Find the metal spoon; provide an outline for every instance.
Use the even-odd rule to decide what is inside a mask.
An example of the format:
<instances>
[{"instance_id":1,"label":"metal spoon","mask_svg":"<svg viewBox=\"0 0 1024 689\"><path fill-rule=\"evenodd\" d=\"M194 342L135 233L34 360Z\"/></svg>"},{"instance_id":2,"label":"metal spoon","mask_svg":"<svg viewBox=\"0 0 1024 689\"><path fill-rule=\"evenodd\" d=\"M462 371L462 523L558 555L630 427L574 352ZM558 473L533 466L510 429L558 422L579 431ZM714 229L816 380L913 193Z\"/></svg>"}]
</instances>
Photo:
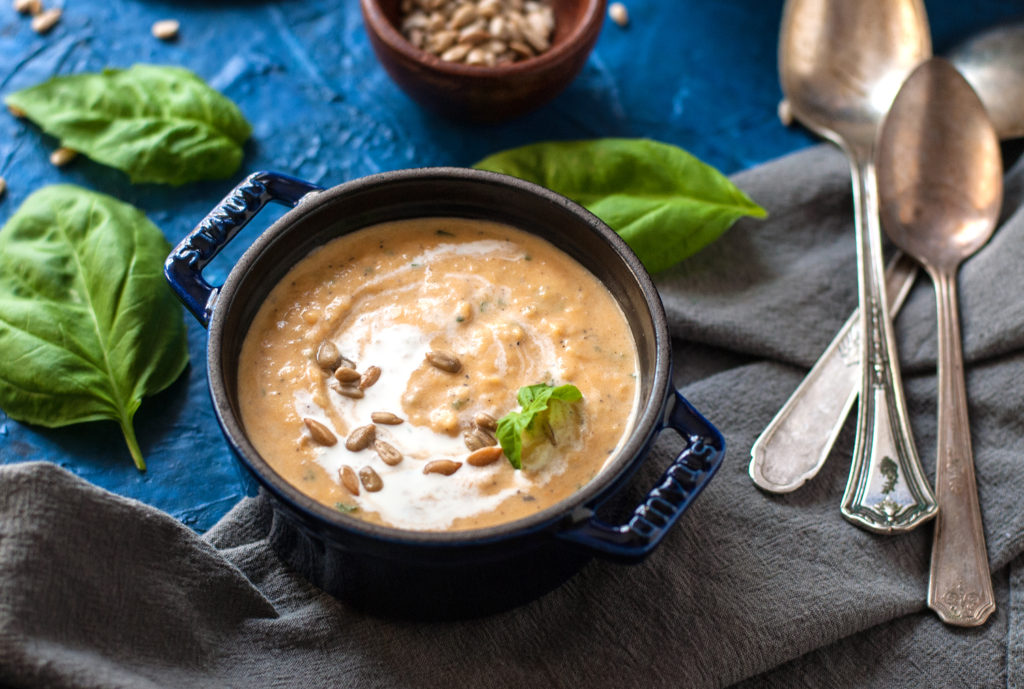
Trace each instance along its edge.
<instances>
[{"instance_id":1,"label":"metal spoon","mask_svg":"<svg viewBox=\"0 0 1024 689\"><path fill-rule=\"evenodd\" d=\"M918 259L935 284L938 312L938 376L939 380L936 485L940 509L935 525L928 602L944 622L961 626L980 626L995 608L973 466L957 299L956 275L961 262L979 249L994 231L1002 202L1002 161L998 137L980 99L951 63L935 57L919 66L904 83L881 130L876 156L881 220L891 240L906 253Z\"/></svg>"},{"instance_id":2,"label":"metal spoon","mask_svg":"<svg viewBox=\"0 0 1024 689\"><path fill-rule=\"evenodd\" d=\"M909 427L884 283L881 230L878 222L875 172L872 157L878 125L907 74L932 52L928 25L922 0L788 0L784 9L780 41L779 69L783 89L794 116L814 131L837 144L850 158L854 192L861 320L862 376L857 428L851 471L841 507L843 516L863 528L882 533L906 531L933 517L938 508L921 466Z\"/></svg>"},{"instance_id":3,"label":"metal spoon","mask_svg":"<svg viewBox=\"0 0 1024 689\"><path fill-rule=\"evenodd\" d=\"M783 493L795 490L814 477L824 464L858 394L860 385L859 332L859 311L854 311L804 379L751 447L750 477L759 487L770 492ZM950 58L975 89L992 118L1000 139L1024 138L1024 23L995 27L967 40L950 53ZM899 310L918 273L916 262L906 257L895 257L886 274L886 289L892 314Z\"/></svg>"}]
</instances>

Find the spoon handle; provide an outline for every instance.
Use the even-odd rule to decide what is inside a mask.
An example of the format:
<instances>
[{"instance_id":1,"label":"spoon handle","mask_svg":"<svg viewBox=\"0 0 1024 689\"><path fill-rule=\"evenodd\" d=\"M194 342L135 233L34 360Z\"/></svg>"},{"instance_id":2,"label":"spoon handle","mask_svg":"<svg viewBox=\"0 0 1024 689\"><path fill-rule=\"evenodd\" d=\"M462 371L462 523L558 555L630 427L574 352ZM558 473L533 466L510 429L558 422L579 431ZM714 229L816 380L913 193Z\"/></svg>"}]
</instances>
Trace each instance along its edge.
<instances>
[{"instance_id":1,"label":"spoon handle","mask_svg":"<svg viewBox=\"0 0 1024 689\"><path fill-rule=\"evenodd\" d=\"M749 474L756 485L769 492L784 493L794 491L816 475L825 462L859 392L861 381L860 354L860 312L855 310L790 397L751 447ZM918 263L900 252L886 271L886 291L893 313L899 310L918 274Z\"/></svg>"},{"instance_id":2,"label":"spoon handle","mask_svg":"<svg viewBox=\"0 0 1024 689\"><path fill-rule=\"evenodd\" d=\"M934 531L928 599L928 605L946 623L959 626L980 626L996 608L994 600L976 484L968 418L955 272L937 272L933 274L938 308L938 375L939 379L936 487L940 508Z\"/></svg>"},{"instance_id":3,"label":"spoon handle","mask_svg":"<svg viewBox=\"0 0 1024 689\"><path fill-rule=\"evenodd\" d=\"M883 290L884 281L881 232L878 211L877 186L874 166L869 152L854 150L851 155L854 193L861 321L862 375L853 460L841 508L842 515L857 525L877 533L891 533L908 531L934 516L937 510L936 501L922 469L910 430L889 309Z\"/></svg>"}]
</instances>

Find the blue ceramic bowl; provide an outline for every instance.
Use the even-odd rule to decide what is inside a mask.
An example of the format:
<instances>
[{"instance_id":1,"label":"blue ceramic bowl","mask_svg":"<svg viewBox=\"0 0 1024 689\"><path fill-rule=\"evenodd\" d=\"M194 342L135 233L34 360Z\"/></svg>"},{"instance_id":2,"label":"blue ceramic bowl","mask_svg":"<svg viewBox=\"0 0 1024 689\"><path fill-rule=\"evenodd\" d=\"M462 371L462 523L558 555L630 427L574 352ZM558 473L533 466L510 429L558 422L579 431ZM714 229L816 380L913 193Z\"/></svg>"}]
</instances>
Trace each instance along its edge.
<instances>
[{"instance_id":1,"label":"blue ceramic bowl","mask_svg":"<svg viewBox=\"0 0 1024 689\"><path fill-rule=\"evenodd\" d=\"M582 207L542 187L503 175L460 168L429 168L382 173L326 189L270 171L255 173L240 184L172 251L164 271L176 295L208 330L208 371L210 391L221 428L242 465L260 486L275 515L269 539L280 556L318 586L337 597L375 612L405 617L448 618L483 614L525 603L562 582L592 556L637 563L653 551L719 467L724 455L724 438L672 387L670 338L660 297L640 262L616 233ZM338 236L381 222L431 216L478 218L510 224L546 238L581 263L605 283L625 312L639 350L641 404L631 436L605 470L575 495L533 516L488 528L454 532L418 532L370 524L317 503L283 480L253 448L239 419L236 372L242 341L260 304L286 272L313 249ZM661 478L621 524L605 523L594 511L617 493L645 459L652 442L664 427L677 430L684 444ZM294 207L254 241L220 288L209 285L201 275L205 266L269 200Z\"/></svg>"}]
</instances>

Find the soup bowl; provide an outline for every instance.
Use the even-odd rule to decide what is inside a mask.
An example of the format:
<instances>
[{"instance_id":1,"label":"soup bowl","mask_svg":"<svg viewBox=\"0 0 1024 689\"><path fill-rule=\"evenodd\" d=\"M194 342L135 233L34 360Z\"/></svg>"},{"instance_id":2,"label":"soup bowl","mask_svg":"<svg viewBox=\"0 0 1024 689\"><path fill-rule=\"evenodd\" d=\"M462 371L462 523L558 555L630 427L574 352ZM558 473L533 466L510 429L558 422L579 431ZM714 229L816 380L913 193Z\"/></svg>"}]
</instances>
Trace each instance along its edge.
<instances>
[{"instance_id":1,"label":"soup bowl","mask_svg":"<svg viewBox=\"0 0 1024 689\"><path fill-rule=\"evenodd\" d=\"M672 387L670 338L661 301L648 274L624 241L598 218L566 198L532 183L495 173L459 168L425 168L377 174L326 189L276 172L256 172L243 181L174 249L165 263L165 274L174 292L208 332L207 366L211 397L221 429L242 466L272 508L273 519L268 538L277 555L321 589L362 609L391 616L439 619L481 615L522 604L559 585L593 556L629 563L641 561L654 550L719 468L725 452L723 436ZM372 524L317 502L280 477L253 446L239 417L238 364L243 340L260 305L286 272L314 249L339 236L383 222L426 217L457 217L502 222L542 237L575 259L601 280L622 308L637 346L640 395L631 431L601 472L572 496L531 516L485 528L455 531L416 531ZM624 506L625 519L608 521L597 509L617 495L646 457L655 438L666 427L678 431L682 445L660 479L635 505ZM293 207L253 241L221 286L211 286L201 274L211 259L270 201Z\"/></svg>"}]
</instances>

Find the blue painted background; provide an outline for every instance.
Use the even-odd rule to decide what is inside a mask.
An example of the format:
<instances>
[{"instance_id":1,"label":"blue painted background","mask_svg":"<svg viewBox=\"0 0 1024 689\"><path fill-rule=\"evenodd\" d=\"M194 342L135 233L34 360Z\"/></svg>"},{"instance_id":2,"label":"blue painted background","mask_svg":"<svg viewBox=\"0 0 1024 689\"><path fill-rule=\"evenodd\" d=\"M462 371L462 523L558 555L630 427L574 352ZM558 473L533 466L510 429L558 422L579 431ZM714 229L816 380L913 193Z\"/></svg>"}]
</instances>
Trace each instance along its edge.
<instances>
[{"instance_id":1,"label":"blue painted background","mask_svg":"<svg viewBox=\"0 0 1024 689\"><path fill-rule=\"evenodd\" d=\"M147 62L187 66L238 103L255 129L236 179L177 188L129 184L126 175L80 158L61 171L47 162L56 142L26 123L0 113L0 175L8 181L8 192L0 201L0 222L4 222L31 192L50 183L69 182L99 190L141 207L174 244L246 173L261 169L281 170L326 186L384 170L431 165L468 165L496 150L540 140L610 136L649 137L677 144L726 172L735 172L814 143L814 139L799 129L787 130L777 122L776 43L782 0L627 0L632 23L625 30L608 21L585 70L563 95L533 114L500 126L464 126L421 111L385 75L368 44L356 0L181 0L175 1L77 0L67 2L63 19L49 35L39 37L5 0L0 5L0 96L53 76ZM116 425L102 422L54 430L22 425L0 413L0 463L48 459L99 485L164 509L200 532L208 528L243 495L243 484L214 418L205 378L205 332L189 318L190 367L170 389L144 402L136 417L137 432L150 469L144 474L135 471ZM927 0L936 52L942 52L980 28L1024 15L1024 4L1008 0ZM280 212L263 213L206 272L218 284L250 240ZM178 18L182 26L179 41L167 44L150 37L153 20Z\"/></svg>"}]
</instances>

